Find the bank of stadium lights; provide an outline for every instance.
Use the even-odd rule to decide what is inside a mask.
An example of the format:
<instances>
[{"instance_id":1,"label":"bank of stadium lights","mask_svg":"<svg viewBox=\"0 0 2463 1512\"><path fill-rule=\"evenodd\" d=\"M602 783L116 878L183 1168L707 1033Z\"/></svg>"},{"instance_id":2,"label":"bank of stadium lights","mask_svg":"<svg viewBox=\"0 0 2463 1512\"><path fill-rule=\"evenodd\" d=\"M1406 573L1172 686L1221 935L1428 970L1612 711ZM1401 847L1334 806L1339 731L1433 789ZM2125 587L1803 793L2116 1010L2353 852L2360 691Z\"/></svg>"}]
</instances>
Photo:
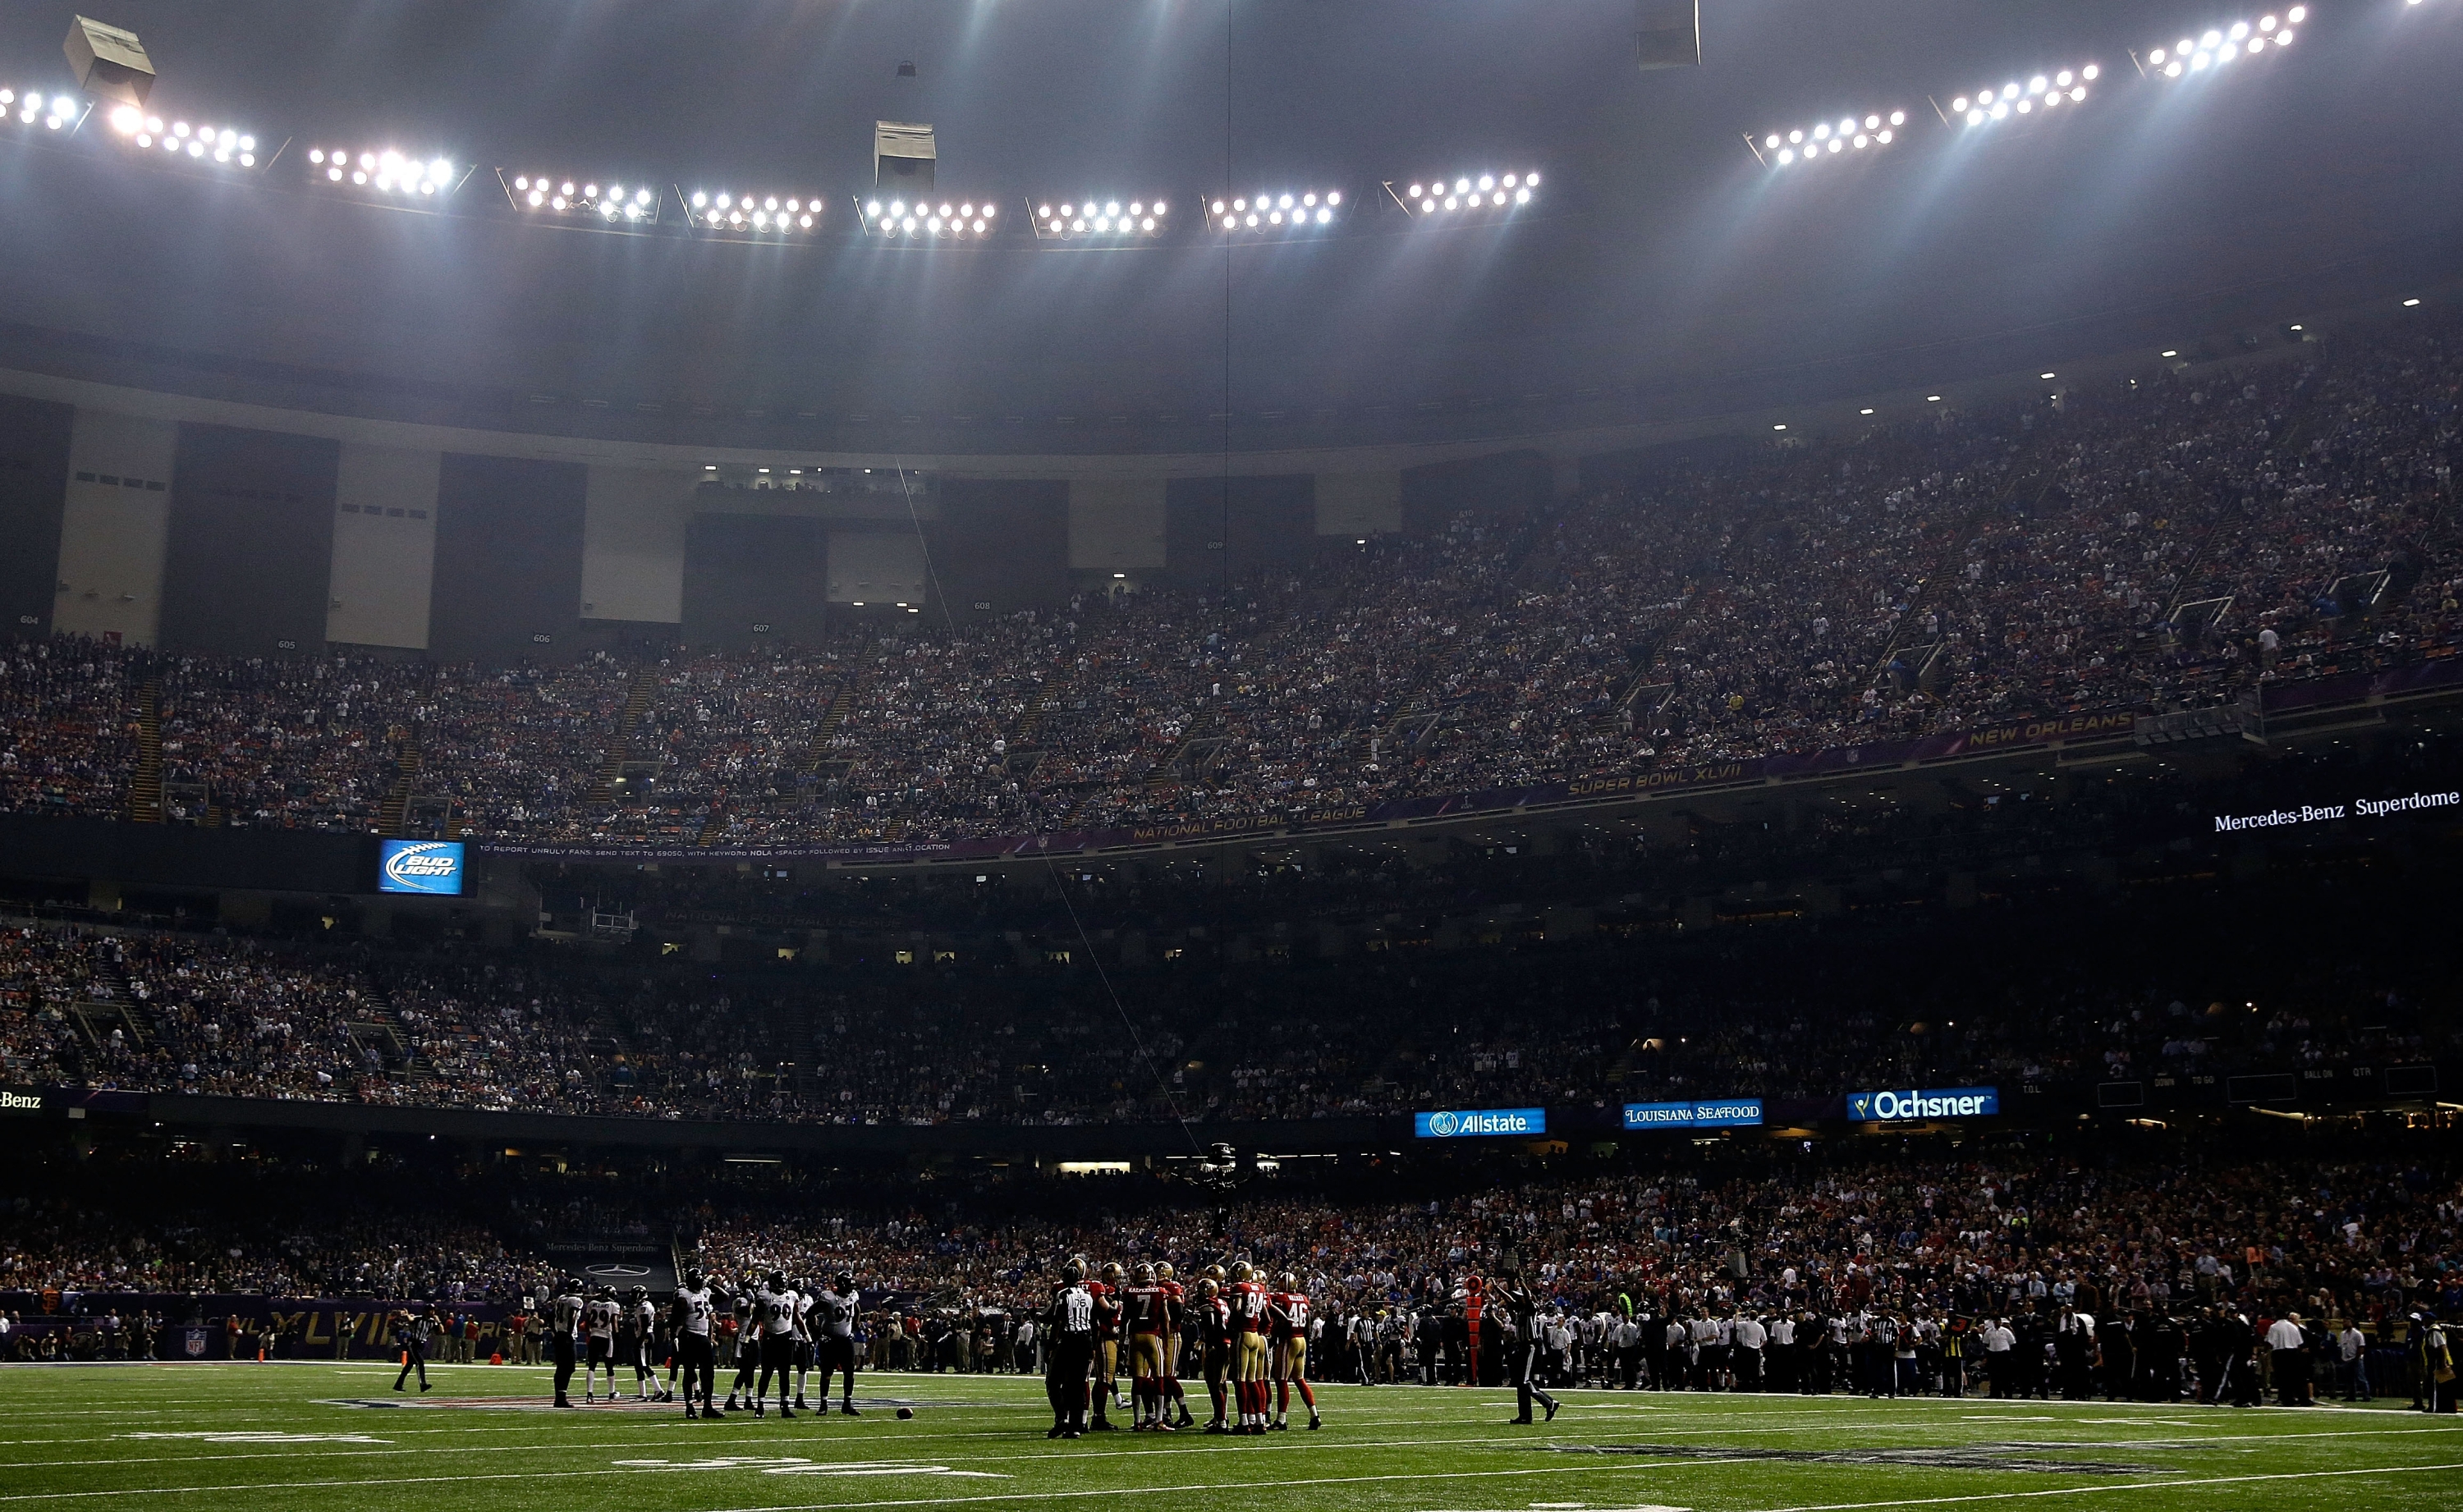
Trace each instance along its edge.
<instances>
[{"instance_id":1,"label":"bank of stadium lights","mask_svg":"<svg viewBox=\"0 0 2463 1512\"><path fill-rule=\"evenodd\" d=\"M232 128L175 119L169 121L124 103L112 110L108 119L115 135L139 149L163 152L177 159L251 169L257 164L255 137Z\"/></svg>"},{"instance_id":2,"label":"bank of stadium lights","mask_svg":"<svg viewBox=\"0 0 2463 1512\"><path fill-rule=\"evenodd\" d=\"M19 91L12 88L0 88L0 118L20 125L54 131L74 132L82 121L89 105L83 97L63 92Z\"/></svg>"},{"instance_id":3,"label":"bank of stadium lights","mask_svg":"<svg viewBox=\"0 0 2463 1512\"><path fill-rule=\"evenodd\" d=\"M515 209L528 213L612 225L648 225L657 223L664 197L660 190L640 183L629 184L521 173L507 179L500 168L498 177Z\"/></svg>"},{"instance_id":4,"label":"bank of stadium lights","mask_svg":"<svg viewBox=\"0 0 2463 1512\"><path fill-rule=\"evenodd\" d=\"M1973 128L2045 112L2053 112L2083 102L2101 75L2100 65L2090 63L2074 69L2063 69L2049 75L2038 74L2023 81L2013 80L1952 98L1949 114Z\"/></svg>"},{"instance_id":5,"label":"bank of stadium lights","mask_svg":"<svg viewBox=\"0 0 2463 1512\"><path fill-rule=\"evenodd\" d=\"M1760 140L1763 160L1776 168L1893 144L1904 131L1907 117L1902 109L1885 113L1871 112L1779 133L1769 133Z\"/></svg>"},{"instance_id":6,"label":"bank of stadium lights","mask_svg":"<svg viewBox=\"0 0 2463 1512\"><path fill-rule=\"evenodd\" d=\"M1268 235L1295 233L1330 228L1343 214L1345 199L1340 190L1297 190L1216 196L1208 203L1210 226L1225 233Z\"/></svg>"},{"instance_id":7,"label":"bank of stadium lights","mask_svg":"<svg viewBox=\"0 0 2463 1512\"><path fill-rule=\"evenodd\" d=\"M421 157L391 149L354 149L313 146L307 152L311 184L346 186L416 201L449 194L457 184L455 163L444 157Z\"/></svg>"},{"instance_id":8,"label":"bank of stadium lights","mask_svg":"<svg viewBox=\"0 0 2463 1512\"><path fill-rule=\"evenodd\" d=\"M1485 213L1491 216L1530 205L1537 193L1541 181L1539 174L1508 172L1503 174L1487 173L1434 177L1400 184L1388 180L1384 186L1406 212L1423 218Z\"/></svg>"},{"instance_id":9,"label":"bank of stadium lights","mask_svg":"<svg viewBox=\"0 0 2463 1512\"><path fill-rule=\"evenodd\" d=\"M2155 77L2175 79L2221 68L2235 61L2292 45L2297 28L2306 21L2306 6L2293 6L2279 16L2270 13L2254 22L2244 20L2206 31L2193 37L2182 37L2170 46L2151 48L2146 55L2146 70Z\"/></svg>"},{"instance_id":10,"label":"bank of stadium lights","mask_svg":"<svg viewBox=\"0 0 2463 1512\"><path fill-rule=\"evenodd\" d=\"M814 230L822 221L822 202L817 195L798 193L786 194L695 190L689 196L679 194L689 223L704 230L749 235L799 236Z\"/></svg>"},{"instance_id":11,"label":"bank of stadium lights","mask_svg":"<svg viewBox=\"0 0 2463 1512\"><path fill-rule=\"evenodd\" d=\"M994 203L964 198L910 200L901 195L868 197L858 202L860 223L866 233L887 239L919 241L984 240L997 233L1000 228Z\"/></svg>"},{"instance_id":12,"label":"bank of stadium lights","mask_svg":"<svg viewBox=\"0 0 2463 1512\"><path fill-rule=\"evenodd\" d=\"M1140 239L1161 236L1168 229L1170 202L1164 198L1077 197L1037 198L1029 202L1033 230L1038 239L1076 239L1079 238Z\"/></svg>"}]
</instances>

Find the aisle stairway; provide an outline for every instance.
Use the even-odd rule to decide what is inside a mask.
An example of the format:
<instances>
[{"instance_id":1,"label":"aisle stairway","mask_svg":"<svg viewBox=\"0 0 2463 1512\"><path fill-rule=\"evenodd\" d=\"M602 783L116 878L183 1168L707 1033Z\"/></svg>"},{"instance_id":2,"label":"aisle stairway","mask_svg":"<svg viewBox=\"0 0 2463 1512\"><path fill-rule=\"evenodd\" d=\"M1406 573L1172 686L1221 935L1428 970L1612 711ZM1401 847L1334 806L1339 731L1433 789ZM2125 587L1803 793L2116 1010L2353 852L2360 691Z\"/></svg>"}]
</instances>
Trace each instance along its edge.
<instances>
[{"instance_id":1,"label":"aisle stairway","mask_svg":"<svg viewBox=\"0 0 2463 1512\"><path fill-rule=\"evenodd\" d=\"M128 819L133 823L159 824L163 823L163 798L160 706L161 689L159 680L148 680L138 694L138 761L132 773L128 801Z\"/></svg>"},{"instance_id":2,"label":"aisle stairway","mask_svg":"<svg viewBox=\"0 0 2463 1512\"><path fill-rule=\"evenodd\" d=\"M654 665L643 665L632 677L616 739L611 744L587 800L596 808L612 802L615 783L623 773L636 734L643 724L659 682L659 668Z\"/></svg>"}]
</instances>

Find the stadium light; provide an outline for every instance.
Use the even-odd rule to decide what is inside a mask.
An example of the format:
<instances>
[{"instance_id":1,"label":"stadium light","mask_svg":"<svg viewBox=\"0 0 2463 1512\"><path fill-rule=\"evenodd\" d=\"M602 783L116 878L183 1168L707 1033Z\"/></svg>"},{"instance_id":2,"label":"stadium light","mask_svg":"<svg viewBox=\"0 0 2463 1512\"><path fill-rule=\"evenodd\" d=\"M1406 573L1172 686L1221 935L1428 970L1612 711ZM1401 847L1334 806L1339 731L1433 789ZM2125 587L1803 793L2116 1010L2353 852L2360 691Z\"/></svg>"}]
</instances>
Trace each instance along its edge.
<instances>
[{"instance_id":1,"label":"stadium light","mask_svg":"<svg viewBox=\"0 0 2463 1512\"><path fill-rule=\"evenodd\" d=\"M500 167L496 174L514 209L525 214L607 225L657 225L665 199L663 192L641 181L616 177L603 180L576 175L553 175L519 172L510 175Z\"/></svg>"},{"instance_id":2,"label":"stadium light","mask_svg":"<svg viewBox=\"0 0 2463 1512\"><path fill-rule=\"evenodd\" d=\"M108 118L114 138L141 150L159 151L174 159L239 169L251 169L257 166L256 137L231 127L164 119L130 104L114 107Z\"/></svg>"},{"instance_id":3,"label":"stadium light","mask_svg":"<svg viewBox=\"0 0 2463 1512\"><path fill-rule=\"evenodd\" d=\"M1063 194L1032 198L1027 203L1031 227L1037 240L1102 239L1112 241L1152 239L1168 231L1171 202L1168 196Z\"/></svg>"},{"instance_id":4,"label":"stadium light","mask_svg":"<svg viewBox=\"0 0 2463 1512\"><path fill-rule=\"evenodd\" d=\"M1539 191L1542 177L1537 172L1471 172L1400 181L1384 181L1384 188L1406 212L1417 219L1493 217L1513 212L1533 203Z\"/></svg>"},{"instance_id":5,"label":"stadium light","mask_svg":"<svg viewBox=\"0 0 2463 1512\"><path fill-rule=\"evenodd\" d=\"M822 205L819 196L798 192L785 193L696 189L687 195L679 188L677 195L688 224L707 232L752 237L774 236L794 237L809 234L821 223ZM567 181L557 181L558 189Z\"/></svg>"},{"instance_id":6,"label":"stadium light","mask_svg":"<svg viewBox=\"0 0 2463 1512\"><path fill-rule=\"evenodd\" d=\"M418 201L450 194L461 183L454 162L440 154L408 154L393 148L355 149L313 145L306 153L311 184L364 190L388 197Z\"/></svg>"},{"instance_id":7,"label":"stadium light","mask_svg":"<svg viewBox=\"0 0 2463 1512\"><path fill-rule=\"evenodd\" d=\"M31 90L21 92L12 88L0 88L0 119L19 126L47 131L75 133L91 108L91 102L82 97L60 90L49 92Z\"/></svg>"},{"instance_id":8,"label":"stadium light","mask_svg":"<svg viewBox=\"0 0 2463 1512\"><path fill-rule=\"evenodd\" d=\"M879 193L857 200L858 219L865 234L900 241L983 241L998 233L997 207L991 200L955 196L912 199L897 193Z\"/></svg>"},{"instance_id":9,"label":"stadium light","mask_svg":"<svg viewBox=\"0 0 2463 1512\"><path fill-rule=\"evenodd\" d=\"M2150 48L2146 56L2146 71L2153 77L2174 79L2209 73L2241 59L2291 46L2298 28L2306 21L2306 5L2294 5L2279 15L2269 13L2254 21L2242 20L2206 30L2193 36L2183 36L2170 45Z\"/></svg>"},{"instance_id":10,"label":"stadium light","mask_svg":"<svg viewBox=\"0 0 2463 1512\"><path fill-rule=\"evenodd\" d=\"M1972 129L2062 109L2083 102L2102 73L2099 64L2090 63L2006 81L1953 97L1948 115Z\"/></svg>"},{"instance_id":11,"label":"stadium light","mask_svg":"<svg viewBox=\"0 0 2463 1512\"><path fill-rule=\"evenodd\" d=\"M1253 193L1236 192L1214 195L1207 201L1210 227L1228 235L1255 236L1287 236L1329 231L1340 224L1348 210L1348 198L1339 189L1294 189Z\"/></svg>"},{"instance_id":12,"label":"stadium light","mask_svg":"<svg viewBox=\"0 0 2463 1512\"><path fill-rule=\"evenodd\" d=\"M1758 140L1757 157L1774 169L1889 146L1902 136L1907 119L1904 110L1853 114L1781 132L1768 132Z\"/></svg>"}]
</instances>

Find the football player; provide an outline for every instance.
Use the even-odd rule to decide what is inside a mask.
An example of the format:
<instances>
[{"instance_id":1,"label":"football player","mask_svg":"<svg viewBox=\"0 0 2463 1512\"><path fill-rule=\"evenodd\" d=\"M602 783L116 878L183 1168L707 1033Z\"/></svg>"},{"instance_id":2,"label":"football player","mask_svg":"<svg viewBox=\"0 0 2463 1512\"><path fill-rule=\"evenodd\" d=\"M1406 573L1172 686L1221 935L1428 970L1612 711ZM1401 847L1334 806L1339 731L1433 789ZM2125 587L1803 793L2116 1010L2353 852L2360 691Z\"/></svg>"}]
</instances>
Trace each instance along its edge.
<instances>
[{"instance_id":1,"label":"football player","mask_svg":"<svg viewBox=\"0 0 2463 1512\"><path fill-rule=\"evenodd\" d=\"M1231 1284L1226 1293L1231 1314L1233 1382L1239 1408L1239 1422L1234 1432L1243 1435L1264 1435L1269 1418L1267 1308L1268 1290L1248 1262L1236 1262L1231 1270Z\"/></svg>"},{"instance_id":2,"label":"football player","mask_svg":"<svg viewBox=\"0 0 2463 1512\"><path fill-rule=\"evenodd\" d=\"M1186 1304L1185 1290L1175 1278L1174 1267L1166 1261L1154 1266L1157 1288L1164 1294L1167 1320L1162 1338L1163 1361L1161 1386L1163 1399L1166 1406L1177 1405L1179 1417L1172 1427L1184 1430L1194 1425L1178 1373L1184 1310Z\"/></svg>"},{"instance_id":3,"label":"football player","mask_svg":"<svg viewBox=\"0 0 2463 1512\"><path fill-rule=\"evenodd\" d=\"M675 1336L675 1358L683 1377L686 1418L722 1416L713 1403L715 1370L713 1332L717 1324L715 1296L703 1273L697 1268L688 1271L669 1308L669 1321Z\"/></svg>"},{"instance_id":4,"label":"football player","mask_svg":"<svg viewBox=\"0 0 2463 1512\"><path fill-rule=\"evenodd\" d=\"M579 1293L579 1283L568 1280L565 1290L550 1303L549 1341L555 1367L555 1406L570 1409L569 1383L577 1364L578 1346L586 1329L585 1317L587 1305Z\"/></svg>"},{"instance_id":5,"label":"football player","mask_svg":"<svg viewBox=\"0 0 2463 1512\"><path fill-rule=\"evenodd\" d=\"M605 1366L609 1387L609 1400L615 1400L617 1384L615 1344L621 1311L611 1288L601 1285L585 1307L586 1350L584 1362L585 1404L595 1400L593 1390L598 1367Z\"/></svg>"},{"instance_id":6,"label":"football player","mask_svg":"<svg viewBox=\"0 0 2463 1512\"><path fill-rule=\"evenodd\" d=\"M1313 1431L1322 1428L1306 1373L1312 1299L1301 1289L1297 1275L1287 1270L1279 1278L1279 1289L1268 1295L1268 1310L1272 1328L1271 1362L1276 1395L1272 1429L1286 1432L1289 1401L1295 1385L1309 1412L1309 1429Z\"/></svg>"},{"instance_id":7,"label":"football player","mask_svg":"<svg viewBox=\"0 0 2463 1512\"><path fill-rule=\"evenodd\" d=\"M1161 1382L1169 1318L1167 1301L1149 1264L1136 1264L1120 1297L1129 1338L1132 1381L1133 1431L1167 1431Z\"/></svg>"},{"instance_id":8,"label":"football player","mask_svg":"<svg viewBox=\"0 0 2463 1512\"><path fill-rule=\"evenodd\" d=\"M1118 1263L1106 1263L1101 1269L1101 1279L1087 1283L1087 1290L1096 1298L1097 1350L1092 1365L1094 1384L1092 1391L1093 1415L1089 1431L1106 1432L1117 1430L1106 1415L1108 1407L1127 1405L1119 1401L1117 1385L1123 1317L1120 1293L1125 1283L1123 1269Z\"/></svg>"},{"instance_id":9,"label":"football player","mask_svg":"<svg viewBox=\"0 0 2463 1512\"><path fill-rule=\"evenodd\" d=\"M759 1373L752 1397L752 1411L756 1417L765 1415L769 1384L774 1374L778 1382L780 1417L787 1419L796 1415L790 1404L790 1377L795 1352L798 1295L788 1284L782 1271L771 1271L753 1299L754 1315L760 1330Z\"/></svg>"},{"instance_id":10,"label":"football player","mask_svg":"<svg viewBox=\"0 0 2463 1512\"><path fill-rule=\"evenodd\" d=\"M1232 1333L1230 1305L1223 1293L1223 1274L1220 1265L1209 1265L1200 1281L1198 1301L1203 1370L1213 1410L1207 1434L1227 1434L1232 1432L1230 1398L1233 1392L1229 1380Z\"/></svg>"},{"instance_id":11,"label":"football player","mask_svg":"<svg viewBox=\"0 0 2463 1512\"><path fill-rule=\"evenodd\" d=\"M817 1396L819 1411L826 1412L832 1374L838 1372L843 1378L843 1392L839 1413L844 1415L861 1415L852 1403L856 1371L855 1328L860 1299L852 1272L839 1271L830 1287L816 1293L810 1317L820 1385Z\"/></svg>"}]
</instances>

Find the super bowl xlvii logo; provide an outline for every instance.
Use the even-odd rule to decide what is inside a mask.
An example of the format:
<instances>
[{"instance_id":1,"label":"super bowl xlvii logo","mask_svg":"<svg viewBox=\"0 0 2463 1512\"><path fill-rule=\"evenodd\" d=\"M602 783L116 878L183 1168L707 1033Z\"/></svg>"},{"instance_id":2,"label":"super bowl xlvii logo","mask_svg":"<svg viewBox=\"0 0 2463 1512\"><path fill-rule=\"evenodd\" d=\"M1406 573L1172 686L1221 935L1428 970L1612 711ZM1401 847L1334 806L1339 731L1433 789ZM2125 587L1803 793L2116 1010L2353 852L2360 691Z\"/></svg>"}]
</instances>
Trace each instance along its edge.
<instances>
[{"instance_id":1,"label":"super bowl xlvii logo","mask_svg":"<svg viewBox=\"0 0 2463 1512\"><path fill-rule=\"evenodd\" d=\"M385 892L455 896L463 891L464 848L460 842L387 840L381 846L380 890Z\"/></svg>"}]
</instances>

